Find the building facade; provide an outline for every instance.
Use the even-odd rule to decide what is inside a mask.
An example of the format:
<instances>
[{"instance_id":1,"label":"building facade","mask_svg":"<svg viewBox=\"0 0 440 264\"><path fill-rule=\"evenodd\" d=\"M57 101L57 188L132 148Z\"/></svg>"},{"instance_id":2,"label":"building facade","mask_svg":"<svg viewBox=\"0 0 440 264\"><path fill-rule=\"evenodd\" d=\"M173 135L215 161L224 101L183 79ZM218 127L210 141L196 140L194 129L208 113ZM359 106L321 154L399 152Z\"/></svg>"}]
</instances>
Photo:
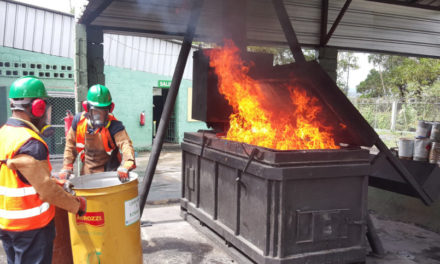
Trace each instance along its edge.
<instances>
[{"instance_id":1,"label":"building facade","mask_svg":"<svg viewBox=\"0 0 440 264\"><path fill-rule=\"evenodd\" d=\"M4 123L10 115L9 104L7 98L10 84L20 76L33 75L42 79L46 86L51 97L50 102L53 106L52 124L56 127L56 136L47 140L53 154L62 154L64 147L64 118L67 110L74 112L75 106L74 92L75 88L73 72L74 18L70 15L10 1L0 1L0 125ZM105 85L110 88L115 106L114 115L124 123L137 151L147 150L151 147L160 116L180 49L179 43L152 38L104 34L104 72L106 81ZM192 60L189 59L180 88L173 115L169 124L166 141L178 143L183 139L183 132L207 128L204 123L191 119L192 81ZM145 125L140 124L140 114L145 114Z\"/></svg>"}]
</instances>

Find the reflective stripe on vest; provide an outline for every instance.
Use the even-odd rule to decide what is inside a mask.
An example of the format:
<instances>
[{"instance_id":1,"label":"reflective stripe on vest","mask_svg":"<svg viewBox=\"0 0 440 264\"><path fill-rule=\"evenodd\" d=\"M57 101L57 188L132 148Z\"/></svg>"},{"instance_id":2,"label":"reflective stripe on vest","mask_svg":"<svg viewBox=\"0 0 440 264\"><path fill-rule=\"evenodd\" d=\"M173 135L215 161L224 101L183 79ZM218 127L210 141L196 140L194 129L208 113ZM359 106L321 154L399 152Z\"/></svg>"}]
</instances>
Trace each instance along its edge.
<instances>
[{"instance_id":1,"label":"reflective stripe on vest","mask_svg":"<svg viewBox=\"0 0 440 264\"><path fill-rule=\"evenodd\" d=\"M22 181L17 174L17 171L9 169L6 164L2 164L0 168L0 228L5 230L16 231L23 231L36 229L44 227L53 219L55 212L55 208L46 202L42 201L32 185ZM47 158L48 165L50 170L52 169L49 160L49 151L46 144L36 132L26 127L17 127L6 124L0 130L0 160L12 159L23 145L32 139L38 140L46 147L48 155Z\"/></svg>"},{"instance_id":2,"label":"reflective stripe on vest","mask_svg":"<svg viewBox=\"0 0 440 264\"><path fill-rule=\"evenodd\" d=\"M76 134L76 145L77 153L80 154L81 161L84 162L85 156L84 147L85 149L85 136L87 129L87 119L85 116L85 112L83 112L77 125ZM108 125L98 130L94 133L100 132L103 145L106 153L110 156L115 148L116 150L116 146L114 143L108 128L110 126L111 122L117 120L112 114L108 115L109 120Z\"/></svg>"},{"instance_id":3,"label":"reflective stripe on vest","mask_svg":"<svg viewBox=\"0 0 440 264\"><path fill-rule=\"evenodd\" d=\"M50 204L46 202L44 202L44 203L37 207L31 208L32 209L20 210L8 210L0 209L0 215L4 218L12 220L15 219L22 219L29 218L40 215L50 209Z\"/></svg>"},{"instance_id":4,"label":"reflective stripe on vest","mask_svg":"<svg viewBox=\"0 0 440 264\"><path fill-rule=\"evenodd\" d=\"M34 187L13 188L3 187L5 186L0 186L0 195L6 196L9 197L22 197L30 195L36 194Z\"/></svg>"}]
</instances>

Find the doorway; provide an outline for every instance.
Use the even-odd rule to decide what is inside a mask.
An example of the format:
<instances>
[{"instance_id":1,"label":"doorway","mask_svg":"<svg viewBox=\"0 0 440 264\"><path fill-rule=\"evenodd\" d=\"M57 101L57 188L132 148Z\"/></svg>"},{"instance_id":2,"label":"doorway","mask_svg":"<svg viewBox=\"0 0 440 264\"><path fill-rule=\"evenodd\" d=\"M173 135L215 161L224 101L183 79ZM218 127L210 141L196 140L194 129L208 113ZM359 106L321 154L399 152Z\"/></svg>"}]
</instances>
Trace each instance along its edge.
<instances>
[{"instance_id":1,"label":"doorway","mask_svg":"<svg viewBox=\"0 0 440 264\"><path fill-rule=\"evenodd\" d=\"M154 87L153 90L153 138L155 137L158 129L161 117L164 107L165 103L168 93L168 89L164 88L160 88ZM163 142L177 143L176 131L175 128L176 124L175 115L175 109L173 109L168 125L167 132Z\"/></svg>"}]
</instances>

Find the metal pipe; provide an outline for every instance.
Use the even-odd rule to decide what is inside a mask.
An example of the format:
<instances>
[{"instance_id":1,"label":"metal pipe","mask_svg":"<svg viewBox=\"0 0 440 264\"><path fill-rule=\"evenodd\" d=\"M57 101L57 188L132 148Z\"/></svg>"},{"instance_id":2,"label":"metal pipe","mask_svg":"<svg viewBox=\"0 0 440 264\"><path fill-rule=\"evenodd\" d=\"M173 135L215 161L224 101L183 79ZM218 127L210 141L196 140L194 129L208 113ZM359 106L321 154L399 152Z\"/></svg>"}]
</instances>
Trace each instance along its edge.
<instances>
[{"instance_id":1,"label":"metal pipe","mask_svg":"<svg viewBox=\"0 0 440 264\"><path fill-rule=\"evenodd\" d=\"M367 212L366 218L367 222L367 231L366 235L371 248L373 252L376 256L381 258L385 256L385 251L383 247L382 243L372 222L370 214Z\"/></svg>"},{"instance_id":2,"label":"metal pipe","mask_svg":"<svg viewBox=\"0 0 440 264\"><path fill-rule=\"evenodd\" d=\"M295 60L295 62L305 62L305 58L303 54L299 43L294 30L289 19L287 12L283 3L282 0L272 0L273 5L277 14L279 20L283 30L291 51Z\"/></svg>"},{"instance_id":3,"label":"metal pipe","mask_svg":"<svg viewBox=\"0 0 440 264\"><path fill-rule=\"evenodd\" d=\"M181 82L190 50L191 50L193 38L195 33L196 27L202 8L203 0L194 0L191 9L191 13L186 32L181 48L169 90L161 117L161 118L157 133L153 143L152 149L144 178L143 188L141 192L140 201L140 211L142 216L143 211L149 192L154 175L166 132L170 117L174 108L175 102Z\"/></svg>"}]
</instances>

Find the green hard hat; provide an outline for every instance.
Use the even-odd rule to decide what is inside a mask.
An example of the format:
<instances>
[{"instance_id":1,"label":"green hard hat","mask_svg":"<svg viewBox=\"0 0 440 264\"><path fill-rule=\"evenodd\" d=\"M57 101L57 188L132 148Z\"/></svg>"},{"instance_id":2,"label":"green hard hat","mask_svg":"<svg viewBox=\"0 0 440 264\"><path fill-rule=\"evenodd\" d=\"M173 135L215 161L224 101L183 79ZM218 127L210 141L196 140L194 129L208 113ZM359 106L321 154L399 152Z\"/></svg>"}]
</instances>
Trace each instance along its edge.
<instances>
[{"instance_id":1,"label":"green hard hat","mask_svg":"<svg viewBox=\"0 0 440 264\"><path fill-rule=\"evenodd\" d=\"M24 98L47 98L48 96L44 85L42 81L33 76L24 76L14 81L10 87L9 98L13 99Z\"/></svg>"},{"instance_id":2,"label":"green hard hat","mask_svg":"<svg viewBox=\"0 0 440 264\"><path fill-rule=\"evenodd\" d=\"M108 88L104 86L99 84L95 84L89 88L87 96L87 100L90 105L97 107L105 107L110 106L112 102L112 98L110 92Z\"/></svg>"}]
</instances>

